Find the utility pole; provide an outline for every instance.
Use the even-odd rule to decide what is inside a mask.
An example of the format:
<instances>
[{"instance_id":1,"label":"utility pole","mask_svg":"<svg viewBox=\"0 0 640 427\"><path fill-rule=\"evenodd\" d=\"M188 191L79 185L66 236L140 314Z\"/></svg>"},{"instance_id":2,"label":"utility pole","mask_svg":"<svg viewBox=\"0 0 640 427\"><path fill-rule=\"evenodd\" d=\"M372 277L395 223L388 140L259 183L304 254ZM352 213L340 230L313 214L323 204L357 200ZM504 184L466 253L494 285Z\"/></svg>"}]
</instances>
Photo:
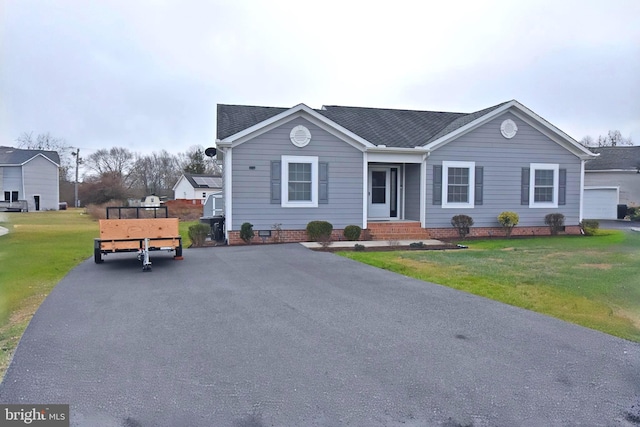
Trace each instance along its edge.
<instances>
[{"instance_id":1,"label":"utility pole","mask_svg":"<svg viewBox=\"0 0 640 427\"><path fill-rule=\"evenodd\" d=\"M75 195L75 201L74 205L76 208L79 207L78 192L79 167L80 159L79 153L80 149L76 147L76 151L71 153L76 159L75 181L74 189Z\"/></svg>"}]
</instances>

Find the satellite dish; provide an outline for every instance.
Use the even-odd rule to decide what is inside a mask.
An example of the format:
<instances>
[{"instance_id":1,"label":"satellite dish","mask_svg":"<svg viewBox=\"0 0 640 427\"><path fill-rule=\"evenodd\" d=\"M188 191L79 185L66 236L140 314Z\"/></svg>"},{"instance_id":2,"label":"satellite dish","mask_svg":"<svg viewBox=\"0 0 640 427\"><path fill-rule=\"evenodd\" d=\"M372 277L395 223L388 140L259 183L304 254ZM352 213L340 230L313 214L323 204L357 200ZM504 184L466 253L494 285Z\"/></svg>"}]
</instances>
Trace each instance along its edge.
<instances>
[{"instance_id":1,"label":"satellite dish","mask_svg":"<svg viewBox=\"0 0 640 427\"><path fill-rule=\"evenodd\" d=\"M216 148L212 147L210 147L205 150L205 155L209 157L213 157L215 156L217 151Z\"/></svg>"}]
</instances>

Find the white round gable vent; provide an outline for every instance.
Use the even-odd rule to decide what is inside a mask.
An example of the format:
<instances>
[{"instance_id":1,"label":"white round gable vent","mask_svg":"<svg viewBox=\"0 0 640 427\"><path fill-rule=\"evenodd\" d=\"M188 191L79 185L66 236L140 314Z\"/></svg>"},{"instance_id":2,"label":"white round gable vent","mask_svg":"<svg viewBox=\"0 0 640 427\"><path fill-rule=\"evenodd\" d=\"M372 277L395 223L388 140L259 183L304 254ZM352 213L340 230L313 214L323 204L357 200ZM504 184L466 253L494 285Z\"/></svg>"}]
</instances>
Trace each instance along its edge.
<instances>
[{"instance_id":1,"label":"white round gable vent","mask_svg":"<svg viewBox=\"0 0 640 427\"><path fill-rule=\"evenodd\" d=\"M311 138L311 134L309 130L304 126L300 125L293 128L290 133L290 139L293 144L298 147L304 147L310 142Z\"/></svg>"},{"instance_id":2,"label":"white round gable vent","mask_svg":"<svg viewBox=\"0 0 640 427\"><path fill-rule=\"evenodd\" d=\"M500 128L502 133L503 137L509 139L513 138L516 134L518 130L516 123L512 120L508 119L503 121Z\"/></svg>"}]
</instances>

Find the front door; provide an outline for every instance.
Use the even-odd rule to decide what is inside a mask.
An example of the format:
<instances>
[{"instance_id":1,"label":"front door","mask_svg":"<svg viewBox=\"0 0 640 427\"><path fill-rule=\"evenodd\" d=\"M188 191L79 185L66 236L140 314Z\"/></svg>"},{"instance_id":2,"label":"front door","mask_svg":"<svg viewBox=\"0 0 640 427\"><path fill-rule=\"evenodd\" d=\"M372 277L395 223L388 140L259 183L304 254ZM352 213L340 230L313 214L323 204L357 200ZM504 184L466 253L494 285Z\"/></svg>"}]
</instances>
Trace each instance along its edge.
<instances>
[{"instance_id":1,"label":"front door","mask_svg":"<svg viewBox=\"0 0 640 427\"><path fill-rule=\"evenodd\" d=\"M371 168L369 171L369 206L368 217L373 219L377 218L386 219L390 217L390 168Z\"/></svg>"}]
</instances>

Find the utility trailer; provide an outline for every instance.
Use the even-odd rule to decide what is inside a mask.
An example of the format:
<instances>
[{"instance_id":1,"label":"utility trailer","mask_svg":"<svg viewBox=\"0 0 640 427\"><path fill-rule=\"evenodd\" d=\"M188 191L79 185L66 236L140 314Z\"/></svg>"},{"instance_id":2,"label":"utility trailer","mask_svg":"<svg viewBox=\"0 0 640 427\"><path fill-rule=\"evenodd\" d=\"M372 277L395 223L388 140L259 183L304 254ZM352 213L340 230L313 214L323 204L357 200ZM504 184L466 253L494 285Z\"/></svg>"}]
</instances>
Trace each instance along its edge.
<instances>
[{"instance_id":1,"label":"utility trailer","mask_svg":"<svg viewBox=\"0 0 640 427\"><path fill-rule=\"evenodd\" d=\"M110 253L123 252L137 252L138 260L142 262L142 271L151 271L151 262L149 256L149 251L175 251L174 259L182 259L182 243L179 231L179 218L169 218L166 205L159 207L106 207L106 219L99 220L100 237L94 239L94 263L103 263L102 257Z\"/></svg>"}]
</instances>

